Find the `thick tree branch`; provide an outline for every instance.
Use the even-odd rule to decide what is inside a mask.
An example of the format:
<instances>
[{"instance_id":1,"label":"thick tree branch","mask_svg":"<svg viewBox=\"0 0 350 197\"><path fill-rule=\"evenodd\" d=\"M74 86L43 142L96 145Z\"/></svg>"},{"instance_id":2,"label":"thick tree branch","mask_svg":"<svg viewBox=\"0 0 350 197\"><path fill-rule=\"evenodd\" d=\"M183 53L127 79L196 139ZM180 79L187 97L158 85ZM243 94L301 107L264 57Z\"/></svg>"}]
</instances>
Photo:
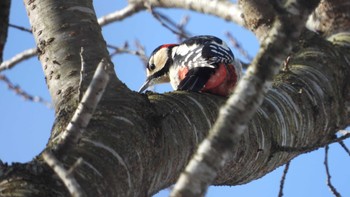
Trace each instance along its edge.
<instances>
[{"instance_id":1,"label":"thick tree branch","mask_svg":"<svg viewBox=\"0 0 350 197\"><path fill-rule=\"evenodd\" d=\"M327 37L328 36L333 35L340 32L350 32L350 20L349 3L348 1L340 0L322 0L320 4L310 18L308 22L308 26L312 29L322 34Z\"/></svg>"},{"instance_id":2,"label":"thick tree branch","mask_svg":"<svg viewBox=\"0 0 350 197\"><path fill-rule=\"evenodd\" d=\"M2 0L0 3L0 64L3 60L3 55L4 47L6 42L8 29L9 24L9 20L10 8L11 0Z\"/></svg>"},{"instance_id":3,"label":"thick tree branch","mask_svg":"<svg viewBox=\"0 0 350 197\"><path fill-rule=\"evenodd\" d=\"M83 192L79 184L76 180L72 174L72 172L70 172L64 168L63 164L57 160L57 159L52 153L48 151L43 153L43 158L47 164L51 167L60 178L65 185L69 191L72 197L82 197L86 196ZM77 160L80 161L82 160Z\"/></svg>"},{"instance_id":4,"label":"thick tree branch","mask_svg":"<svg viewBox=\"0 0 350 197\"><path fill-rule=\"evenodd\" d=\"M254 33L260 42L262 42L265 38L270 30L274 21L275 13L275 11L269 1L270 0L262 0L258 1L252 0L238 0L239 4L242 8L242 16L244 20L247 27L248 28Z\"/></svg>"},{"instance_id":5,"label":"thick tree branch","mask_svg":"<svg viewBox=\"0 0 350 197\"><path fill-rule=\"evenodd\" d=\"M99 102L106 88L107 84L109 80L109 76L106 71L109 66L107 62L103 59L99 64L92 79L77 108L70 122L65 130L51 141L56 144L54 150L56 155L61 158L63 154L67 153L81 138L82 134L85 130L90 121ZM82 67L84 64L82 59L82 61ZM48 157L51 155L49 153Z\"/></svg>"},{"instance_id":6,"label":"thick tree branch","mask_svg":"<svg viewBox=\"0 0 350 197\"><path fill-rule=\"evenodd\" d=\"M78 89L77 85L80 79L79 74L81 62L79 54L82 46L85 49L86 57L89 57L85 60L88 66L85 71L88 75L87 83L89 83L96 68L101 59L105 58L109 60L105 42L103 40L99 26L90 1L79 0L66 2L63 6L61 2L50 0L45 2L27 1L25 3L29 17L38 50L38 55L42 65L53 104L55 107L56 113L63 112L59 110L66 104L70 106L65 113L69 113L73 112L78 102ZM108 72L115 73L111 67ZM119 81L115 85L122 85ZM78 12L80 17L75 17ZM49 13L45 10L51 10ZM93 35L91 32L97 32ZM40 3L40 6L35 5ZM71 117L64 117L69 119Z\"/></svg>"},{"instance_id":7,"label":"thick tree branch","mask_svg":"<svg viewBox=\"0 0 350 197\"><path fill-rule=\"evenodd\" d=\"M60 161L65 167L74 165L78 158L83 158L81 165L75 166L74 177L86 194L90 196L150 196L161 189L172 185L191 157L198 143L203 140L216 119L219 106L224 102L223 98L205 94L181 92L141 95L129 90L109 70L111 79L100 102L81 139ZM288 68L278 74L262 105L249 123L247 129L239 140L237 146L232 146L227 162L220 171L213 184L222 185L235 185L249 182L262 176L306 151L285 151L281 147L296 148L310 146L316 148L333 141L335 132L345 127L349 122L346 100L350 91L349 48L342 42L329 42L307 31L290 55ZM49 1L25 1L31 20L34 34L41 53L40 57L50 90L56 104L56 119L51 133L59 134L66 128L79 102L79 74L81 62L79 52L82 45L88 54L86 75L87 82L91 78L98 62L104 57L108 58L108 54L89 1ZM43 161L41 154L28 164L15 164L10 166L0 165L0 186L4 195L27 196L68 196L69 193L63 183ZM52 148L52 134L47 149ZM334 40L341 35L335 35Z\"/></svg>"},{"instance_id":8,"label":"thick tree branch","mask_svg":"<svg viewBox=\"0 0 350 197\"><path fill-rule=\"evenodd\" d=\"M291 9L288 4L283 9L291 16L282 15L276 18L273 26L268 36L263 42L257 57L253 60L252 64L248 69L244 77L238 84L233 95L229 98L227 102L220 110L218 118L210 132L209 136L200 144L196 153L180 177L172 192L171 196L202 196L217 175L217 171L224 165L227 160L233 146L237 146L240 137L246 129L246 125L262 102L274 76L279 70L279 66L287 56L300 34L309 15L317 5L317 1L312 4L299 4L300 2L295 1ZM294 30L291 34L289 27L290 23L294 25ZM281 50L280 43L285 43L285 47ZM297 10L297 12L290 12L290 10Z\"/></svg>"}]
</instances>

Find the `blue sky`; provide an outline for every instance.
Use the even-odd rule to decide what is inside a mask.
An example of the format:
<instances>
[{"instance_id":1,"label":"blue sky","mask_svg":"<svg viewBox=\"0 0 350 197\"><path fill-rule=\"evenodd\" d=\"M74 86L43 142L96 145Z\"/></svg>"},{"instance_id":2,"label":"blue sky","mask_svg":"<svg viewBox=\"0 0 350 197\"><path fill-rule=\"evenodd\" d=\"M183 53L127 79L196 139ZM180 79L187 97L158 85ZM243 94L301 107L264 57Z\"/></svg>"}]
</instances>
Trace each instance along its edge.
<instances>
[{"instance_id":1,"label":"blue sky","mask_svg":"<svg viewBox=\"0 0 350 197\"><path fill-rule=\"evenodd\" d=\"M7 89L6 85L0 81L0 159L6 162L25 162L29 161L43 150L47 142L54 119L54 111L41 104L27 101ZM130 48L134 50L134 40L138 39L146 48L147 55L151 53L154 48L161 44L176 42L176 37L168 30L163 27L147 12L142 12L120 22L102 28L104 37L109 44L121 47L125 41L129 42ZM326 185L326 176L323 163L324 155L324 149L322 148L317 151L302 155L293 160L286 180L284 192L285 196L311 196L328 197L333 196ZM258 49L257 41L252 34L242 28L214 17L177 9L162 9L161 12L169 16L176 22L180 21L183 16L189 15L190 19L187 30L194 35L205 34L215 35L227 41L224 33L229 30L240 42L250 55L254 56ZM263 197L278 196L279 184L283 169L283 166L260 179L241 186L229 187L211 187L206 195L211 197L218 196L258 196ZM37 58L32 58L1 74L5 74L9 79L31 95L39 96L49 101L50 97L44 81L44 76ZM350 164L350 158L337 143L330 147L329 160L333 183L343 196L350 196L350 171L346 169ZM113 58L118 77L133 90L138 90L145 78L145 73L142 63L137 57L130 55L120 55ZM22 51L35 46L33 35L11 28L10 28L7 44L5 48L4 61ZM10 23L26 27L30 27L22 1L12 1ZM100 17L121 8L126 5L126 1L112 1L102 0L95 2L96 14ZM170 85L158 85L155 90L161 92L171 90ZM167 196L167 189L155 195L157 197ZM234 54L239 58L246 61L237 51L233 49ZM349 139L345 143L350 146Z\"/></svg>"}]
</instances>

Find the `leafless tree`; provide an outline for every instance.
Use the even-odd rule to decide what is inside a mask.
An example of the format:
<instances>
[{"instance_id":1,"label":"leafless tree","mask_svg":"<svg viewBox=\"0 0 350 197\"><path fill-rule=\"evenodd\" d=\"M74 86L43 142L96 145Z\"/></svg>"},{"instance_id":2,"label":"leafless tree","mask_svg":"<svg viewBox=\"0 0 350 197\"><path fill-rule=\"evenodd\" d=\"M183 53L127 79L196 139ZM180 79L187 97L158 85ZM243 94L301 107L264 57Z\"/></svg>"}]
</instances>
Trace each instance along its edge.
<instances>
[{"instance_id":1,"label":"leafless tree","mask_svg":"<svg viewBox=\"0 0 350 197\"><path fill-rule=\"evenodd\" d=\"M350 37L350 5L347 0L274 1L270 0L240 0L238 5L226 0L208 1L186 0L129 0L129 4L123 9L97 20L91 1L84 0L66 1L49 0L45 1L25 0L25 4L37 46L37 53L42 66L55 111L55 120L47 146L43 152L30 162L23 164L6 165L0 162L0 191L2 196L100 196L149 196L175 183L171 196L203 196L209 184L224 185L237 185L257 179L299 155L347 138L349 134L337 140L335 133L349 125L350 59L349 55ZM259 40L261 47L235 91L228 99L212 95L186 92L175 92L164 94L140 94L132 91L118 79L114 70L99 26L121 20L141 11L155 8L182 8L217 16L241 25L252 31ZM5 32L8 26L1 25L1 32ZM6 39L1 38L1 48Z\"/></svg>"}]
</instances>

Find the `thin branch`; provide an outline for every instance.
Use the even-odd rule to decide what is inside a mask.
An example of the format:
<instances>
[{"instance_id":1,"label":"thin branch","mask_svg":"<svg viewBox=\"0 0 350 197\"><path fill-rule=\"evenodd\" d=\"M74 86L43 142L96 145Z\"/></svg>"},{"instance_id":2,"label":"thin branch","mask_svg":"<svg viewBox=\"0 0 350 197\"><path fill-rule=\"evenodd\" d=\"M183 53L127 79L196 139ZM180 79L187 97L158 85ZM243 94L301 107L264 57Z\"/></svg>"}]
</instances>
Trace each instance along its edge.
<instances>
[{"instance_id":1,"label":"thin branch","mask_svg":"<svg viewBox=\"0 0 350 197\"><path fill-rule=\"evenodd\" d=\"M169 30L176 35L177 35L181 38L188 38L190 37L188 33L180 30L177 25L176 23L175 23L170 19L166 16L154 10L151 5L146 3L145 5L150 13L159 21L162 26ZM169 25L164 22L165 21L170 24ZM174 29L175 28L177 29Z\"/></svg>"},{"instance_id":2,"label":"thin branch","mask_svg":"<svg viewBox=\"0 0 350 197\"><path fill-rule=\"evenodd\" d=\"M188 9L199 12L203 13L210 14L235 22L238 24L243 25L243 21L241 17L241 11L239 7L231 2L223 2L217 1L209 2L209 4L205 2L189 0L182 0L178 1L167 1L163 2L153 1L149 1L153 7L174 8L179 8ZM122 20L142 10L148 9L144 6L144 1L139 0L135 0L130 3L124 8L115 12L109 14L98 19L99 26L104 26L113 22ZM34 56L37 52L31 51L30 49L20 53L14 57L5 64L0 66L0 71L11 68L17 63ZM186 33L182 27L183 26L175 26L180 30L180 34L177 35L185 37ZM162 18L166 21L166 17L158 14ZM32 32L28 29L22 28L27 31ZM18 62L13 60L19 58ZM20 58L24 55L23 60ZM12 27L16 27L13 24ZM31 50L36 50L35 48Z\"/></svg>"},{"instance_id":3,"label":"thin branch","mask_svg":"<svg viewBox=\"0 0 350 197\"><path fill-rule=\"evenodd\" d=\"M150 0L146 2L153 6L151 7L168 8L179 8L186 9L194 11L205 14L208 14L222 18L228 21L231 21L239 25L243 26L244 24L243 18L241 17L242 11L238 5L228 1L208 1L188 0L166 1ZM124 8L115 12L109 14L98 19L98 23L102 26L112 23L116 21L120 21L138 12L146 9L144 4L145 0L129 0L129 4Z\"/></svg>"},{"instance_id":4,"label":"thin branch","mask_svg":"<svg viewBox=\"0 0 350 197\"><path fill-rule=\"evenodd\" d=\"M336 142L340 142L346 139L350 138L350 133L348 133L344 135L335 139L334 139L330 142L328 143L331 144Z\"/></svg>"},{"instance_id":5,"label":"thin branch","mask_svg":"<svg viewBox=\"0 0 350 197\"><path fill-rule=\"evenodd\" d=\"M349 156L350 156L350 151L343 141L339 141L341 142L338 142Z\"/></svg>"},{"instance_id":6,"label":"thin branch","mask_svg":"<svg viewBox=\"0 0 350 197\"><path fill-rule=\"evenodd\" d=\"M125 18L141 10L139 5L134 4L130 4L123 9L108 15L104 16L97 20L101 27L102 26L106 25L115 21L123 20ZM16 55L9 60L6 61L1 63L0 68L0 72L4 70L9 69L16 65L18 63L34 56L38 53L36 48L31 48L33 49L28 49ZM27 32L31 32L31 30L27 29L26 28L14 25L9 25L14 28L20 29Z\"/></svg>"},{"instance_id":7,"label":"thin branch","mask_svg":"<svg viewBox=\"0 0 350 197\"><path fill-rule=\"evenodd\" d=\"M136 56L140 58L140 59L144 65L147 65L148 59L148 58L145 53L144 47L141 45L140 45L138 41L135 41L137 49L138 50L130 50L128 45L126 41L126 43L123 47L119 47L108 44L107 43L107 47L112 49L114 50L110 55L110 57L112 57L119 54L131 54Z\"/></svg>"},{"instance_id":8,"label":"thin branch","mask_svg":"<svg viewBox=\"0 0 350 197\"><path fill-rule=\"evenodd\" d=\"M173 1L152 1L154 0L148 2L154 7L169 8L180 8L187 9L195 11L206 14L211 14L222 18L226 20L230 20L240 25L244 25L241 15L242 12L238 5L231 2L217 1L212 1L208 2L204 1L185 0ZM122 9L104 16L98 19L98 23L102 26L112 23L116 21L120 21L138 12L146 9L144 1L140 0L135 0L130 2L127 6ZM13 65L1 65L0 70L8 69L14 66L17 62L13 62ZM25 60L37 54L31 50L31 53L27 54ZM23 53L27 53L29 50L20 53L7 62L9 62L19 56L23 55ZM23 28L23 29L30 33L30 29ZM10 26L15 27L15 24ZM181 30L181 27L178 28Z\"/></svg>"},{"instance_id":9,"label":"thin branch","mask_svg":"<svg viewBox=\"0 0 350 197\"><path fill-rule=\"evenodd\" d=\"M187 0L167 1L151 0L147 0L153 7L166 8L179 8L186 9L194 11L205 14L216 16L225 20L230 21L239 25L244 26L244 22L242 17L242 11L240 7L236 4L232 2L228 1L209 1ZM143 2L143 0L134 0L131 2L138 3Z\"/></svg>"},{"instance_id":10,"label":"thin branch","mask_svg":"<svg viewBox=\"0 0 350 197\"><path fill-rule=\"evenodd\" d=\"M277 151L294 152L309 152L317 149L321 147L335 143L339 143L346 139L350 138L350 133L349 133L342 136L331 140L332 141L328 141L325 143L312 145L308 146L300 147L292 147L280 146L276 146Z\"/></svg>"},{"instance_id":11,"label":"thin branch","mask_svg":"<svg viewBox=\"0 0 350 197\"><path fill-rule=\"evenodd\" d=\"M54 149L59 158L63 152L69 150L69 148L75 145L81 137L91 119L94 112L102 96L107 85L109 80L109 76L106 70L109 65L105 59L102 59L97 68L94 75L75 112L70 122L66 128L66 130L61 133L62 134L58 136L52 140L57 142L56 146Z\"/></svg>"},{"instance_id":12,"label":"thin branch","mask_svg":"<svg viewBox=\"0 0 350 197\"><path fill-rule=\"evenodd\" d=\"M143 60L147 60L147 56L145 55L143 51L139 50L131 50L127 47L123 46L124 47L119 47L108 44L107 43L107 47L112 49L114 50L110 55L112 58L114 55L121 54L130 54L138 56Z\"/></svg>"},{"instance_id":13,"label":"thin branch","mask_svg":"<svg viewBox=\"0 0 350 197\"><path fill-rule=\"evenodd\" d=\"M2 62L0 66L0 72L7 69L10 69L17 64L34 56L37 54L37 49L35 48L30 48L32 49L28 49L16 55L9 60Z\"/></svg>"},{"instance_id":14,"label":"thin branch","mask_svg":"<svg viewBox=\"0 0 350 197\"><path fill-rule=\"evenodd\" d=\"M283 196L283 192L285 180L287 174L289 169L290 163L292 161L290 161L285 164L285 168L282 175L280 183L280 188L279 192L278 197L282 197Z\"/></svg>"},{"instance_id":15,"label":"thin branch","mask_svg":"<svg viewBox=\"0 0 350 197\"><path fill-rule=\"evenodd\" d=\"M145 67L145 69L148 63L148 57L146 56L146 52L145 48L141 43L140 41L136 39L135 42L134 42L137 49L137 50L141 56L139 56Z\"/></svg>"},{"instance_id":16,"label":"thin branch","mask_svg":"<svg viewBox=\"0 0 350 197\"><path fill-rule=\"evenodd\" d=\"M226 32L226 36L227 36L230 42L233 46L233 47L237 49L243 57L245 57L250 63L253 59L253 57L249 55L247 51L244 49L243 48L241 45L230 32Z\"/></svg>"},{"instance_id":17,"label":"thin branch","mask_svg":"<svg viewBox=\"0 0 350 197\"><path fill-rule=\"evenodd\" d=\"M21 87L14 85L5 75L1 75L0 73L0 81L2 81L6 84L9 89L13 91L18 95L22 97L26 100L33 101L31 102L36 102L44 104L46 107L51 108L52 108L52 106L50 102L46 101L42 98L38 96L33 96L29 94L23 90L22 91Z\"/></svg>"},{"instance_id":18,"label":"thin branch","mask_svg":"<svg viewBox=\"0 0 350 197\"><path fill-rule=\"evenodd\" d=\"M337 197L341 197L340 193L336 190L336 188L332 185L331 180L331 176L329 171L328 160L328 151L329 147L327 144L325 147L325 154L324 163L326 171L327 179L327 185L330 189L332 191L333 195Z\"/></svg>"},{"instance_id":19,"label":"thin branch","mask_svg":"<svg viewBox=\"0 0 350 197\"><path fill-rule=\"evenodd\" d=\"M184 34L188 34L186 35L190 36L190 33L186 33L187 31L185 29L186 25L188 24L189 20L190 19L188 15L185 15L177 25L176 25L179 31L183 33ZM178 41L180 44L183 40L184 42L185 37L183 37L179 35L178 37Z\"/></svg>"},{"instance_id":20,"label":"thin branch","mask_svg":"<svg viewBox=\"0 0 350 197\"><path fill-rule=\"evenodd\" d=\"M10 27L21 30L22 31L29 32L27 33L32 33L32 30L24 27L15 25L13 24L9 24L9 28Z\"/></svg>"},{"instance_id":21,"label":"thin branch","mask_svg":"<svg viewBox=\"0 0 350 197\"><path fill-rule=\"evenodd\" d=\"M81 197L86 196L83 191L81 187L74 177L72 173L74 168L75 169L77 165L73 165L74 167L67 171L64 167L62 163L59 161L57 159L51 152L47 151L45 151L42 155L44 160L54 171L62 181L65 185L68 190L73 197Z\"/></svg>"},{"instance_id":22,"label":"thin branch","mask_svg":"<svg viewBox=\"0 0 350 197\"><path fill-rule=\"evenodd\" d=\"M142 10L143 6L138 5L138 4L131 3L126 6L126 7L122 9L104 16L98 19L98 24L99 22L100 26L104 26L111 23L116 21L120 21Z\"/></svg>"},{"instance_id":23,"label":"thin branch","mask_svg":"<svg viewBox=\"0 0 350 197\"><path fill-rule=\"evenodd\" d=\"M282 16L276 17L271 29L267 37L269 39L264 39L258 54L247 71L245 76L238 84L233 95L231 95L224 106L220 109L218 117L214 125L209 132L209 136L202 141L194 155L185 169L181 174L170 196L176 197L177 196L200 196L204 195L208 187L216 177L219 169L223 167L232 149L238 142L242 134L245 132L247 123L251 119L262 102L264 97L270 86L274 76L279 70L282 63L291 51L292 47L298 39L304 27L308 16L317 5L318 2L312 1L306 5L301 1L288 2L291 3L285 7L286 14ZM292 34L289 29L290 25L294 26ZM280 48L280 43L284 43L284 47Z\"/></svg>"}]
</instances>

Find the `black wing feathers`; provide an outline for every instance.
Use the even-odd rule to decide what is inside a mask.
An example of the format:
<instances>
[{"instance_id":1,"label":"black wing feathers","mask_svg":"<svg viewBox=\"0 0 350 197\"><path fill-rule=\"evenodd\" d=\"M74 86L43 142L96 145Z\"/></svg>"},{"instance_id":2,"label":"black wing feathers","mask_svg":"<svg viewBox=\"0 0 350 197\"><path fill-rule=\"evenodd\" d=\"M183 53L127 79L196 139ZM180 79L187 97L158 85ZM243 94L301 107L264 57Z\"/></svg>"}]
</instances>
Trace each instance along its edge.
<instances>
[{"instance_id":1,"label":"black wing feathers","mask_svg":"<svg viewBox=\"0 0 350 197\"><path fill-rule=\"evenodd\" d=\"M186 44L188 46L197 45L197 48L193 49L193 53L187 54L188 58L187 56L182 57L182 64L188 66L190 69L183 80L182 80L178 86L178 90L200 91L208 81L212 74L214 74L216 70L221 63L228 64L232 63L234 61L234 57L232 51L224 44L222 40L216 37L212 36L196 36L184 41L182 44ZM198 57L198 53L200 53L200 57Z\"/></svg>"},{"instance_id":2,"label":"black wing feathers","mask_svg":"<svg viewBox=\"0 0 350 197\"><path fill-rule=\"evenodd\" d=\"M185 90L198 92L199 91L202 89L210 77L215 71L215 69L214 68L206 67L199 67L191 69L190 69L186 75L186 76L180 83L178 87L178 90Z\"/></svg>"}]
</instances>

